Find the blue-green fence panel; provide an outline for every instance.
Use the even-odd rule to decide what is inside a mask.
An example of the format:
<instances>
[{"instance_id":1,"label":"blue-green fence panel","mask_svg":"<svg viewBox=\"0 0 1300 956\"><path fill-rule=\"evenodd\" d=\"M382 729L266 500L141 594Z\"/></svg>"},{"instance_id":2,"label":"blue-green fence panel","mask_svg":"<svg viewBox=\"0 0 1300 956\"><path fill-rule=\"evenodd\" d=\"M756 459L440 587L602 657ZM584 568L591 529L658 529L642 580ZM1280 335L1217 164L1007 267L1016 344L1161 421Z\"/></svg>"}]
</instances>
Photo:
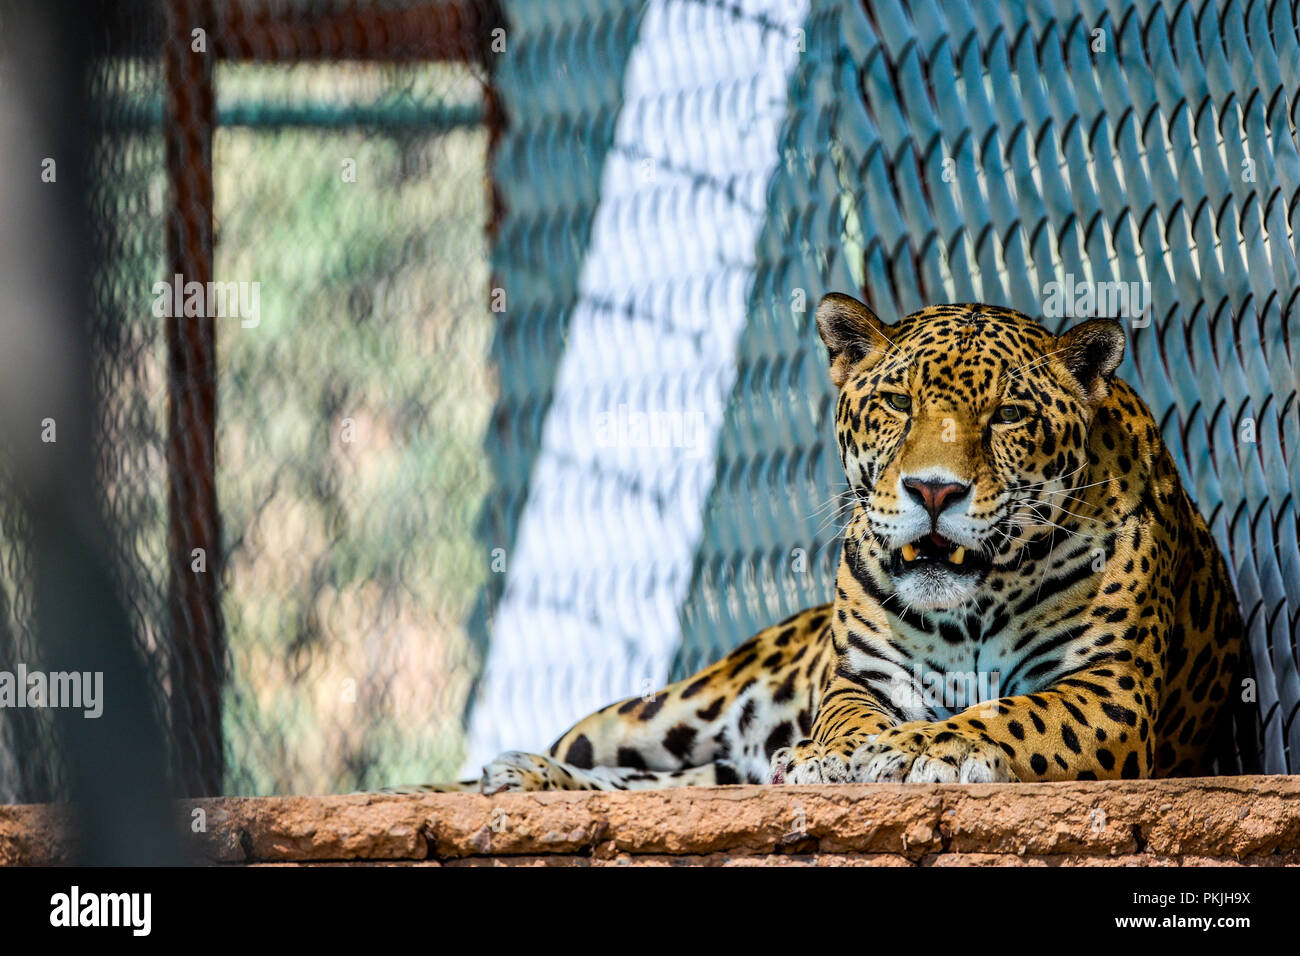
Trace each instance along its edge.
<instances>
[{"instance_id":1,"label":"blue-green fence panel","mask_svg":"<svg viewBox=\"0 0 1300 956\"><path fill-rule=\"evenodd\" d=\"M825 291L855 291L891 318L935 302L976 300L1014 306L1059 330L1084 317L1063 306L1076 290L1125 288L1137 297L1124 316L1131 344L1121 371L1150 404L1182 475L1230 560L1245 612L1252 671L1243 677L1234 746L1226 742L1221 768L1292 769L1300 739L1297 640L1300 571L1295 500L1300 488L1296 329L1300 277L1293 217L1300 199L1300 155L1292 125L1300 91L1300 36L1290 4L1081 0L940 2L930 0L811 0L805 11L748 281L745 325L732 352L715 356L733 382L717 429L714 468L691 575L680 606L680 638L670 675L681 677L798 607L828 598L838 554L844 485L831 436L832 393L811 315ZM497 168L523 202L549 203L550 190L519 166ZM508 460L497 454L510 508L527 482L526 457ZM502 380L538 375L535 356L501 348ZM527 112L532 92L520 79L536 62L516 56L508 106ZM670 238L690 220L667 205L657 224ZM727 55L726 45L689 44L682 56ZM541 218L532 227L538 259L550 248ZM524 398L503 393L503 422ZM743 109L719 90L714 102Z\"/></svg>"}]
</instances>

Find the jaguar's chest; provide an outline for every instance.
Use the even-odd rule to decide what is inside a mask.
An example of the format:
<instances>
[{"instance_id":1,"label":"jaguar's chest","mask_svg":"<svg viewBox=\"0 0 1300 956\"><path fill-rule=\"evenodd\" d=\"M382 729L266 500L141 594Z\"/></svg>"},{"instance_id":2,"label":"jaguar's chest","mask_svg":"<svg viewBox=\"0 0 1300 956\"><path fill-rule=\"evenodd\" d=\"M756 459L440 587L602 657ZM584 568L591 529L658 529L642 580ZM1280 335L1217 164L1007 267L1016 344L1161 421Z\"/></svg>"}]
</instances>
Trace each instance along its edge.
<instances>
[{"instance_id":1,"label":"jaguar's chest","mask_svg":"<svg viewBox=\"0 0 1300 956\"><path fill-rule=\"evenodd\" d=\"M919 628L916 623L897 622L895 644L906 655L909 672L908 681L914 691L920 689L920 698L913 697L913 703L924 703L924 716L912 719L943 719L984 701L1034 692L1047 686L1087 642L1064 621L1057 627L1044 622L1042 615L1022 613L996 602L979 613L932 615Z\"/></svg>"}]
</instances>

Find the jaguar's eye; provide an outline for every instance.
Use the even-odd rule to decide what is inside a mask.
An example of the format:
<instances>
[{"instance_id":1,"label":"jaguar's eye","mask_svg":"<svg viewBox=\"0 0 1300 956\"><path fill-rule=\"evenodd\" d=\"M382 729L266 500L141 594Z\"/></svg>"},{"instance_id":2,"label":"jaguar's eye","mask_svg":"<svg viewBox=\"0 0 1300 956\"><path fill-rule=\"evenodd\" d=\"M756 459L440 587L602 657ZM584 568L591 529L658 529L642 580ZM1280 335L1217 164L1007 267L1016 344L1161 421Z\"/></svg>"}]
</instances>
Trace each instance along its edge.
<instances>
[{"instance_id":1,"label":"jaguar's eye","mask_svg":"<svg viewBox=\"0 0 1300 956\"><path fill-rule=\"evenodd\" d=\"M1025 407L1013 405L1003 405L996 410L994 418L998 423L1013 423L1018 422L1024 419L1026 415Z\"/></svg>"},{"instance_id":2,"label":"jaguar's eye","mask_svg":"<svg viewBox=\"0 0 1300 956\"><path fill-rule=\"evenodd\" d=\"M912 402L911 397L902 393L891 392L885 393L884 398L887 404L896 410L905 412L911 409Z\"/></svg>"}]
</instances>

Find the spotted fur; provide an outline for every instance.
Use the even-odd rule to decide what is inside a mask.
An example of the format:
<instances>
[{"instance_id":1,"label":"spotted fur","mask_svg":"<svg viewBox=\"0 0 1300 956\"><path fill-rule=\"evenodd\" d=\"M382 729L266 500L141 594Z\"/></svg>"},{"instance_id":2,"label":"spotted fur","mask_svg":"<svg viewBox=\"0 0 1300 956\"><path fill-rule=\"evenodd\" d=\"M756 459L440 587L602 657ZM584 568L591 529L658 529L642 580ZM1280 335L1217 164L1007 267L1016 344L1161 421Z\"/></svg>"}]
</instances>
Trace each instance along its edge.
<instances>
[{"instance_id":1,"label":"spotted fur","mask_svg":"<svg viewBox=\"0 0 1300 956\"><path fill-rule=\"evenodd\" d=\"M1057 337L1025 315L988 305L938 305L887 325L850 296L829 295L816 314L837 389L836 438L852 498L833 600L765 629L710 667L647 698L619 701L578 722L542 755L507 753L485 768L483 779L458 786L479 789L628 789L744 782L986 781L1129 778L1203 773L1211 738L1238 663L1243 624L1223 558L1182 485L1150 412L1127 384L1113 375L1125 350L1122 327L1108 319L1087 321Z\"/></svg>"}]
</instances>

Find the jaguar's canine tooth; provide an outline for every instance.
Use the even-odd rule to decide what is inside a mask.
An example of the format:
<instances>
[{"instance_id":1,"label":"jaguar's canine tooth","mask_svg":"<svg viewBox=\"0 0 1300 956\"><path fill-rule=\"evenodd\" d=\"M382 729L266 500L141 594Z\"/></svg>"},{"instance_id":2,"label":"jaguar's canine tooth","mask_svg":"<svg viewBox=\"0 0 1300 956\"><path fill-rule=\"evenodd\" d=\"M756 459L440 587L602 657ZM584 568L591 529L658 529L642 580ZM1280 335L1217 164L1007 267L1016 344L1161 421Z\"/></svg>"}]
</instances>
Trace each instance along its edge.
<instances>
[{"instance_id":1,"label":"jaguar's canine tooth","mask_svg":"<svg viewBox=\"0 0 1300 956\"><path fill-rule=\"evenodd\" d=\"M950 555L949 560L953 565L961 565L963 562L966 555L966 548L962 546L958 546Z\"/></svg>"},{"instance_id":2,"label":"jaguar's canine tooth","mask_svg":"<svg viewBox=\"0 0 1300 956\"><path fill-rule=\"evenodd\" d=\"M915 560L917 555L917 549L913 544L909 543L903 545L901 549L902 556L905 561L910 562Z\"/></svg>"}]
</instances>

